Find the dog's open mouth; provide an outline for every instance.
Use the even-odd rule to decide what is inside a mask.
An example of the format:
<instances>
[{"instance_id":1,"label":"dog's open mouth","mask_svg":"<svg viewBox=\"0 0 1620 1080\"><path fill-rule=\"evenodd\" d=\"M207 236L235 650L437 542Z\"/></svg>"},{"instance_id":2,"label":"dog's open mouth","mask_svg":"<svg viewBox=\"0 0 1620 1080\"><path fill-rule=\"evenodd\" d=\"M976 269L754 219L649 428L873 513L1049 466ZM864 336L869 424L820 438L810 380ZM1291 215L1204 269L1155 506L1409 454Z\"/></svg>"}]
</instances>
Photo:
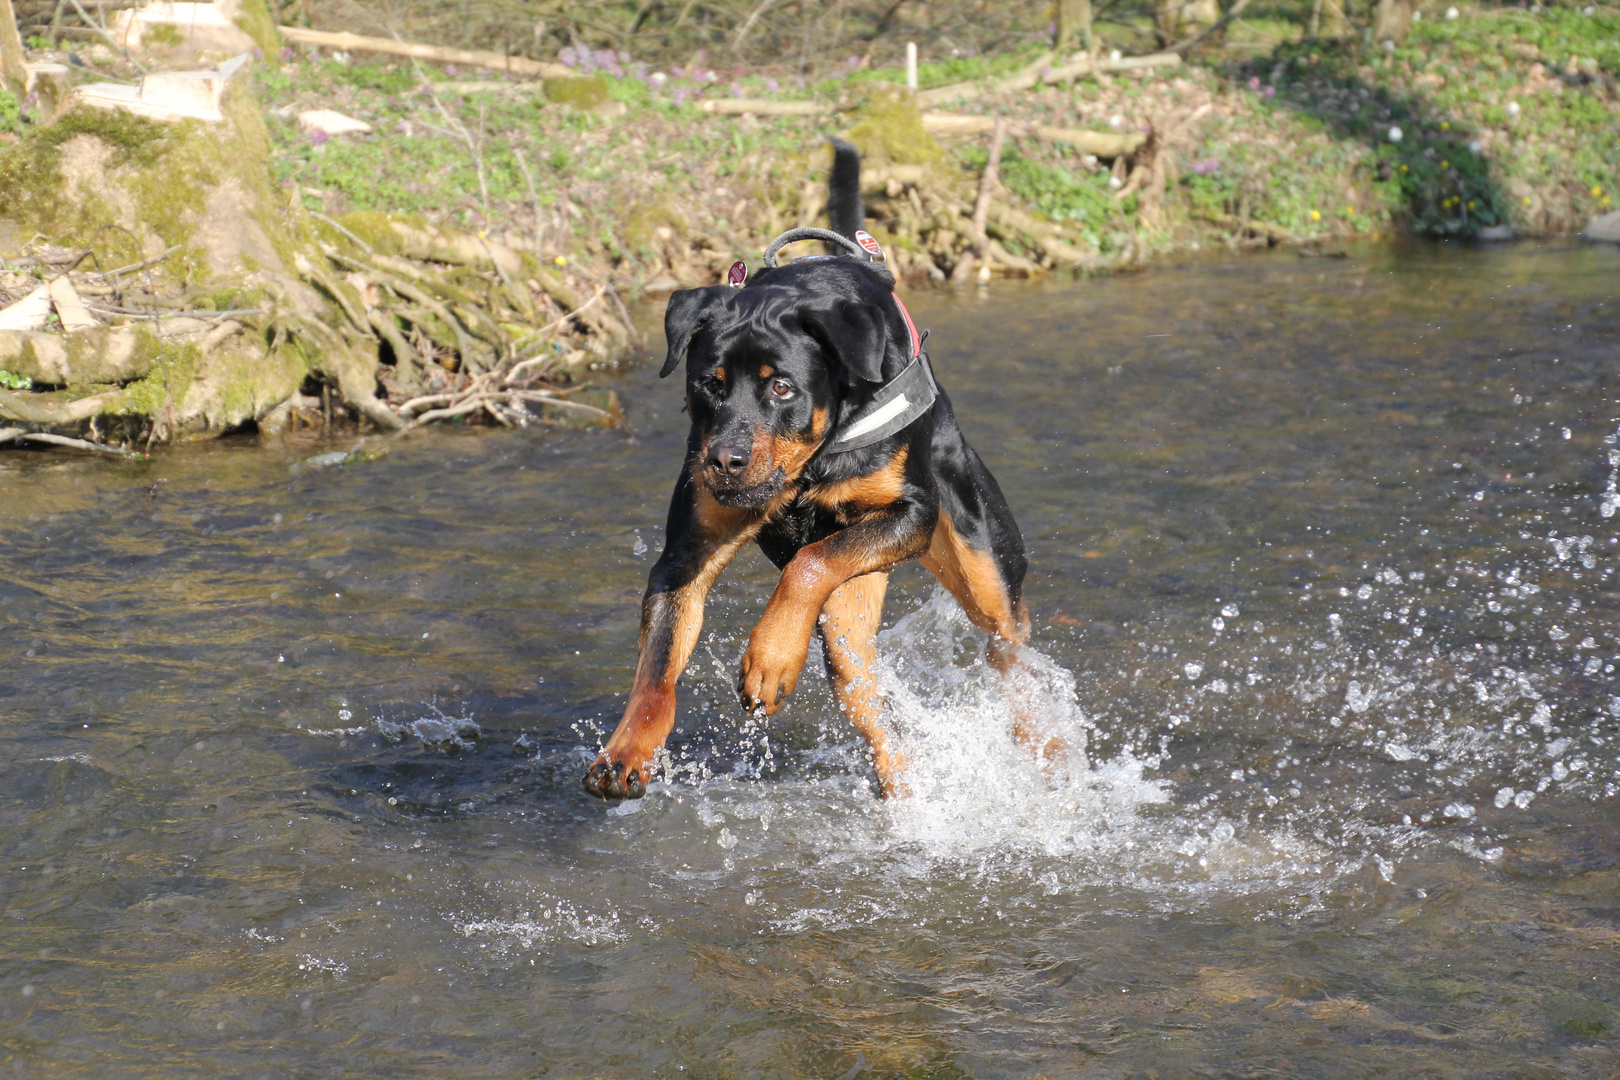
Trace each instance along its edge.
<instances>
[{"instance_id":1,"label":"dog's open mouth","mask_svg":"<svg viewBox=\"0 0 1620 1080\"><path fill-rule=\"evenodd\" d=\"M786 476L782 467L777 467L764 481L750 485L720 482L711 476L705 476L705 483L716 502L723 506L734 508L754 509L766 506L781 492L786 482Z\"/></svg>"}]
</instances>

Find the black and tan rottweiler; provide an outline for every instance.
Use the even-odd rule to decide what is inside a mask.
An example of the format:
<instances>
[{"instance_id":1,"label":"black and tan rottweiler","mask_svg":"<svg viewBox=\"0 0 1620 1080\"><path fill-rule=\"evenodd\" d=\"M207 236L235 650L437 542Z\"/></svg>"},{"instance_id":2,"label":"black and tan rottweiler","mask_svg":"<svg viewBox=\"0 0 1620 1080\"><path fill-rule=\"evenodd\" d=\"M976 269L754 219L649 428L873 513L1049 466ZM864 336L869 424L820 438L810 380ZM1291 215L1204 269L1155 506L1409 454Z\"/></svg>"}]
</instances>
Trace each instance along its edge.
<instances>
[{"instance_id":1,"label":"black and tan rottweiler","mask_svg":"<svg viewBox=\"0 0 1620 1080\"><path fill-rule=\"evenodd\" d=\"M890 570L914 557L932 572L990 638L989 659L1007 672L1030 631L1021 591L1027 564L1021 535L998 484L958 427L948 397L936 383L911 318L894 293L894 277L851 240L831 231L799 229L778 238L766 252L764 269L741 287L722 285L675 292L667 305L665 377L685 359L687 406L692 422L684 465L669 510L665 548L650 574L642 612L638 666L622 721L582 781L591 795L614 799L641 797L675 718L675 686L699 638L707 591L738 550L752 540L783 573L742 657L738 687L744 709L774 713L796 686L813 634L819 630L835 698L870 746L880 791L895 794L903 764L891 750L881 721L881 697L873 676L875 643ZM773 257L785 242L814 235L839 244L851 255L802 259L778 268ZM851 215L835 184L833 222L844 225ZM846 182L852 148L838 148Z\"/></svg>"}]
</instances>

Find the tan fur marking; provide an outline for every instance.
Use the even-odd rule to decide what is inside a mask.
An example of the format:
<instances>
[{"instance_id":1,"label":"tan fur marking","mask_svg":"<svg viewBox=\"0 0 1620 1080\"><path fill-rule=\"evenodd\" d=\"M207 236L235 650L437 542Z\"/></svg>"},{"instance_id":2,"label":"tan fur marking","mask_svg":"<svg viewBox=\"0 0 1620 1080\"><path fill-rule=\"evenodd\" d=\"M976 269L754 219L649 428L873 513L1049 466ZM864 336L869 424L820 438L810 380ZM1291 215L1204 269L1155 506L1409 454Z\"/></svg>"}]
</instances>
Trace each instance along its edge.
<instances>
[{"instance_id":1,"label":"tan fur marking","mask_svg":"<svg viewBox=\"0 0 1620 1080\"><path fill-rule=\"evenodd\" d=\"M972 548L955 528L948 513L942 508L929 548L920 558L921 563L936 576L959 603L975 625L1015 647L1027 639L1029 628L1028 615L1022 609L1014 610L999 569L991 553Z\"/></svg>"},{"instance_id":2,"label":"tan fur marking","mask_svg":"<svg viewBox=\"0 0 1620 1080\"><path fill-rule=\"evenodd\" d=\"M742 508L724 506L715 500L711 492L699 485L695 497L695 515L705 534L712 537L728 536L746 527L753 518L761 516L758 512Z\"/></svg>"},{"instance_id":3,"label":"tan fur marking","mask_svg":"<svg viewBox=\"0 0 1620 1080\"><path fill-rule=\"evenodd\" d=\"M899 500L903 491L905 466L909 450L902 446L887 464L873 472L820 486L809 491L806 498L830 511L845 508L857 511L865 511L889 506Z\"/></svg>"},{"instance_id":4,"label":"tan fur marking","mask_svg":"<svg viewBox=\"0 0 1620 1080\"><path fill-rule=\"evenodd\" d=\"M840 708L870 746L881 792L885 797L904 793L897 775L905 770L905 760L892 752L882 721L882 697L875 678L875 636L879 628L888 579L886 571L851 578L832 594L822 608L819 624L830 681Z\"/></svg>"}]
</instances>

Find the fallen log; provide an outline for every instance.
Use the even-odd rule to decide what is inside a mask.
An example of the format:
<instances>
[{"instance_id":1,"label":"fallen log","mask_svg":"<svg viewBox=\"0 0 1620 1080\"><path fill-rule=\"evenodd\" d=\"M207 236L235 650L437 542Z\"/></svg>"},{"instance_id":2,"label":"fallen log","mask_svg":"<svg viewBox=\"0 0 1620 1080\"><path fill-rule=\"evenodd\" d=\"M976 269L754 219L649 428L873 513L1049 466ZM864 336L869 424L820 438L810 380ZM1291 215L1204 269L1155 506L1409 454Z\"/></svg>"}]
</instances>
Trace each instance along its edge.
<instances>
[{"instance_id":1,"label":"fallen log","mask_svg":"<svg viewBox=\"0 0 1620 1080\"><path fill-rule=\"evenodd\" d=\"M1164 52L1141 56L1094 60L1087 55L1057 67L1048 66L1045 61L1027 68L1015 75L998 80L961 83L920 92L917 96L919 106L937 105L949 101L965 100L991 93L1030 89L1041 84L1051 85L1096 72L1110 73L1180 65L1180 53Z\"/></svg>"},{"instance_id":2,"label":"fallen log","mask_svg":"<svg viewBox=\"0 0 1620 1080\"><path fill-rule=\"evenodd\" d=\"M1037 124L1007 124L1007 133L1014 135L1068 143L1100 158L1115 158L1133 153L1147 137L1141 133L1121 134ZM941 112L923 112L922 117L923 127L930 133L948 135L976 135L993 131L997 122L996 118Z\"/></svg>"},{"instance_id":3,"label":"fallen log","mask_svg":"<svg viewBox=\"0 0 1620 1080\"><path fill-rule=\"evenodd\" d=\"M465 64L532 78L556 78L574 76L574 70L559 64L536 61L529 58L479 50L455 49L340 32L329 32L289 26L280 26L281 36L288 42L325 48L338 51L357 51L387 54L444 63Z\"/></svg>"},{"instance_id":4,"label":"fallen log","mask_svg":"<svg viewBox=\"0 0 1620 1080\"><path fill-rule=\"evenodd\" d=\"M728 99L705 99L697 105L702 111L722 115L812 116L829 114L837 111L837 106L830 103L813 101L781 101L753 98L732 98Z\"/></svg>"}]
</instances>

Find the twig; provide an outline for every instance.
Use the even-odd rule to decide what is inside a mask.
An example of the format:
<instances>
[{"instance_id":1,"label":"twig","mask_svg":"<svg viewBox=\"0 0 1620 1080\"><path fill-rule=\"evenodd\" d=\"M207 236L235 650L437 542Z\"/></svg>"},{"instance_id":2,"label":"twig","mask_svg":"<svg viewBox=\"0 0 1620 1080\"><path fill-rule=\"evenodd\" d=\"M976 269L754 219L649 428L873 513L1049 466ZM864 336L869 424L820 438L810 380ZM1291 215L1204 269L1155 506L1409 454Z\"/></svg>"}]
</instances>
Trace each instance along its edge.
<instances>
[{"instance_id":1,"label":"twig","mask_svg":"<svg viewBox=\"0 0 1620 1080\"><path fill-rule=\"evenodd\" d=\"M131 273L148 268L165 260L177 252L181 250L182 245L175 245L160 254L134 264L101 273L103 277L112 277L127 273Z\"/></svg>"},{"instance_id":2,"label":"twig","mask_svg":"<svg viewBox=\"0 0 1620 1080\"><path fill-rule=\"evenodd\" d=\"M1005 121L998 118L993 133L988 159L982 175L972 220L972 232L976 255L982 260L987 258L988 250L987 222L992 196L997 186L1000 161L1006 130Z\"/></svg>"},{"instance_id":3,"label":"twig","mask_svg":"<svg viewBox=\"0 0 1620 1080\"><path fill-rule=\"evenodd\" d=\"M563 315L514 343L514 349L520 349L525 348L537 341L543 335L561 325L595 303L608 290L605 284L598 288L592 296L573 310ZM533 361L525 360L525 364ZM518 368L524 366L520 364Z\"/></svg>"},{"instance_id":4,"label":"twig","mask_svg":"<svg viewBox=\"0 0 1620 1080\"><path fill-rule=\"evenodd\" d=\"M80 0L71 0L73 7L85 23L101 37L116 51L133 64L144 74L149 74L151 70L133 56L106 30L104 26L91 18L85 10Z\"/></svg>"},{"instance_id":5,"label":"twig","mask_svg":"<svg viewBox=\"0 0 1620 1080\"><path fill-rule=\"evenodd\" d=\"M470 132L460 120L451 116L418 61L413 58L412 62L423 88L427 92L440 116L467 144L479 184L484 222L489 221L489 196L482 155Z\"/></svg>"},{"instance_id":6,"label":"twig","mask_svg":"<svg viewBox=\"0 0 1620 1080\"><path fill-rule=\"evenodd\" d=\"M1238 0L1235 4L1217 21L1194 35L1161 51L1166 52L1184 53L1199 44L1213 34L1225 28L1248 6L1251 0Z\"/></svg>"},{"instance_id":7,"label":"twig","mask_svg":"<svg viewBox=\"0 0 1620 1080\"><path fill-rule=\"evenodd\" d=\"M541 207L526 153L514 151L514 155L525 182L529 197L533 218L532 245L537 256L541 249Z\"/></svg>"},{"instance_id":8,"label":"twig","mask_svg":"<svg viewBox=\"0 0 1620 1080\"><path fill-rule=\"evenodd\" d=\"M99 314L139 319L154 320L181 318L211 319L244 317L267 314L263 309L237 309L222 311L196 310L167 310L160 312L145 311L95 303L87 300L86 307Z\"/></svg>"},{"instance_id":9,"label":"twig","mask_svg":"<svg viewBox=\"0 0 1620 1080\"><path fill-rule=\"evenodd\" d=\"M0 432L0 442L10 441L11 439L46 443L129 458L139 458L145 456L136 452L74 438L41 432L24 432L18 429L13 428Z\"/></svg>"},{"instance_id":10,"label":"twig","mask_svg":"<svg viewBox=\"0 0 1620 1080\"><path fill-rule=\"evenodd\" d=\"M329 226L355 243L368 254L375 254L374 248L360 237L330 217L320 212L310 211L310 215L317 220Z\"/></svg>"}]
</instances>

